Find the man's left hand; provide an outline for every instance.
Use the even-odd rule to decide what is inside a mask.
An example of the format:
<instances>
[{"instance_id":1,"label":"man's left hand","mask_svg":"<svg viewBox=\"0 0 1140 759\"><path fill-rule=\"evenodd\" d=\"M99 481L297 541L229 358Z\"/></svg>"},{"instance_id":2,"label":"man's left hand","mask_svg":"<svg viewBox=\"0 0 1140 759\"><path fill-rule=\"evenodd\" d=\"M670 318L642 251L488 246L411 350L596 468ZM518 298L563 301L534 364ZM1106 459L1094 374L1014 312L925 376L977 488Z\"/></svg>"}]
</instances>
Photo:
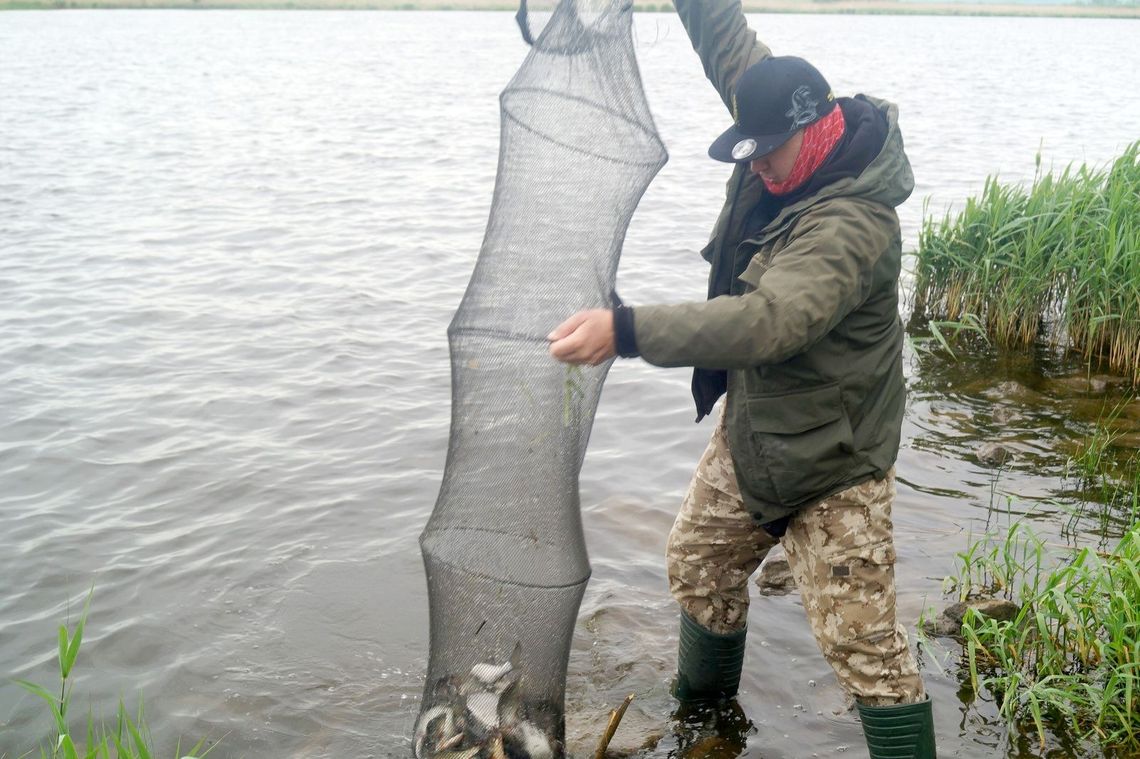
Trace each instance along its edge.
<instances>
[{"instance_id":1,"label":"man's left hand","mask_svg":"<svg viewBox=\"0 0 1140 759\"><path fill-rule=\"evenodd\" d=\"M551 342L549 348L550 354L556 359L566 363L596 365L600 364L616 355L616 342L612 311L608 309L591 309L576 313L553 330L546 338Z\"/></svg>"}]
</instances>

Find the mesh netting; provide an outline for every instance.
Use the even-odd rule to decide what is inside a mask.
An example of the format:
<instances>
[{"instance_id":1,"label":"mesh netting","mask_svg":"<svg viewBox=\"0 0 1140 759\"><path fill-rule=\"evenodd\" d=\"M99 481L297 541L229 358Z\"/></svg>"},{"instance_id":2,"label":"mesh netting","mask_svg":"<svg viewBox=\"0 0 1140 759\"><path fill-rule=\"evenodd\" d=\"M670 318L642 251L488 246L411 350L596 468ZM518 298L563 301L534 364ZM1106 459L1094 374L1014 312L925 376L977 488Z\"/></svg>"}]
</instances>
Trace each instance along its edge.
<instances>
[{"instance_id":1,"label":"mesh netting","mask_svg":"<svg viewBox=\"0 0 1140 759\"><path fill-rule=\"evenodd\" d=\"M631 38L631 5L623 0L599 3L562 0L501 97L500 159L488 226L471 281L448 331L452 371L452 417L446 468L438 500L421 539L430 599L430 656L423 706L416 726L415 752L421 759L442 754L540 759L562 754L566 665L577 612L590 572L579 512L578 477L607 365L595 367L566 366L550 358L545 337L556 324L580 309L609 306L622 242L636 203L666 159L642 90Z\"/></svg>"}]
</instances>

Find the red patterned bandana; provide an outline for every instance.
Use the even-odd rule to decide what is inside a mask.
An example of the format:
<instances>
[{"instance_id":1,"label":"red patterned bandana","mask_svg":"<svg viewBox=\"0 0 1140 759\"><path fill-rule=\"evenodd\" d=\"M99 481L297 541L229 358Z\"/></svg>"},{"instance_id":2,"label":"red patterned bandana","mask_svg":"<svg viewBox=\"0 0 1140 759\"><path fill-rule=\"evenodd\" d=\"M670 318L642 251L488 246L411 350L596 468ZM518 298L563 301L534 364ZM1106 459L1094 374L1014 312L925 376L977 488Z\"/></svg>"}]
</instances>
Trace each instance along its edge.
<instances>
[{"instance_id":1,"label":"red patterned bandana","mask_svg":"<svg viewBox=\"0 0 1140 759\"><path fill-rule=\"evenodd\" d=\"M800 188L824 162L845 132L846 124L840 107L836 105L828 115L806 127L804 131L802 144L790 175L783 182L775 183L764 182L768 191L776 195L786 195Z\"/></svg>"}]
</instances>

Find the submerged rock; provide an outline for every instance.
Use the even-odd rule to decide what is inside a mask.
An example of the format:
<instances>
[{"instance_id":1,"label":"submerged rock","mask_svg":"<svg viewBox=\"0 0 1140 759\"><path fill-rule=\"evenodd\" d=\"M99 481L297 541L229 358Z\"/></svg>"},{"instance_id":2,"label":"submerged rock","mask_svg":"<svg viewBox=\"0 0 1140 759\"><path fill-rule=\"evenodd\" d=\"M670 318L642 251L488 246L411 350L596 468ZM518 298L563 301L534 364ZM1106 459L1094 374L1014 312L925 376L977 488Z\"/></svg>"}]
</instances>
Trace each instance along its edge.
<instances>
[{"instance_id":1,"label":"submerged rock","mask_svg":"<svg viewBox=\"0 0 1140 759\"><path fill-rule=\"evenodd\" d=\"M1021 413L1016 409L1007 405L998 404L994 406L991 412L991 419L996 424L1003 425L1007 425L1015 421L1019 421L1023 418Z\"/></svg>"},{"instance_id":2,"label":"submerged rock","mask_svg":"<svg viewBox=\"0 0 1140 759\"><path fill-rule=\"evenodd\" d=\"M759 574L755 582L759 590L759 595L772 596L786 595L795 590L796 585L786 557L768 558L761 567Z\"/></svg>"},{"instance_id":3,"label":"submerged rock","mask_svg":"<svg viewBox=\"0 0 1140 759\"><path fill-rule=\"evenodd\" d=\"M923 621L922 628L926 634L937 637L945 637L960 638L963 619L967 610L973 608L981 615L1001 621L1009 621L1014 619L1020 611L1020 607L1011 600L992 598L990 599L979 599L951 604L937 617Z\"/></svg>"},{"instance_id":4,"label":"submerged rock","mask_svg":"<svg viewBox=\"0 0 1140 759\"><path fill-rule=\"evenodd\" d=\"M1040 394L1018 382L1011 380L1002 382L985 390L981 394L990 400L999 401L1015 402L1020 404L1035 405L1044 400Z\"/></svg>"},{"instance_id":5,"label":"submerged rock","mask_svg":"<svg viewBox=\"0 0 1140 759\"><path fill-rule=\"evenodd\" d=\"M956 623L941 614L936 617L923 620L921 625L923 632L932 637L950 637L955 638L960 636L961 630L961 622Z\"/></svg>"},{"instance_id":6,"label":"submerged rock","mask_svg":"<svg viewBox=\"0 0 1140 759\"><path fill-rule=\"evenodd\" d=\"M985 466L997 467L1003 465L1013 458L1014 454L1014 450L1010 447L1001 443L983 443L976 448L975 455L978 461Z\"/></svg>"},{"instance_id":7,"label":"submerged rock","mask_svg":"<svg viewBox=\"0 0 1140 759\"><path fill-rule=\"evenodd\" d=\"M1007 599L992 598L990 599L978 599L952 604L944 610L943 615L956 623L960 626L967 610L972 608L984 616L1001 621L1009 621L1015 618L1020 611L1020 607L1015 603Z\"/></svg>"},{"instance_id":8,"label":"submerged rock","mask_svg":"<svg viewBox=\"0 0 1140 759\"><path fill-rule=\"evenodd\" d=\"M1089 394L1103 394L1110 388L1127 384L1127 380L1122 377L1103 375L1090 376L1080 375L1049 379L1046 384L1047 390L1052 393L1058 395Z\"/></svg>"}]
</instances>

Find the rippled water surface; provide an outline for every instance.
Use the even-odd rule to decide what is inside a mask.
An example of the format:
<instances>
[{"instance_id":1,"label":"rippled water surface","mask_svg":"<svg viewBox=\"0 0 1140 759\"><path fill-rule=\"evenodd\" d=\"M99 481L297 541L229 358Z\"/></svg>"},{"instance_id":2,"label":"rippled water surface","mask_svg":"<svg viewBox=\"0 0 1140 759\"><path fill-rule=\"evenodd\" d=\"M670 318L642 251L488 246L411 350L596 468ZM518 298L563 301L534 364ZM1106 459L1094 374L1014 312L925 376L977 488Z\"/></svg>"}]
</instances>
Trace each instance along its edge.
<instances>
[{"instance_id":1,"label":"rippled water surface","mask_svg":"<svg viewBox=\"0 0 1140 759\"><path fill-rule=\"evenodd\" d=\"M213 756L404 757L426 667L427 607L417 539L437 494L448 432L449 372L445 328L470 275L490 203L498 140L498 94L526 53L509 13L71 11L0 14L0 578L0 674L51 682L55 626L96 590L75 691L78 707L103 716L119 696L143 692L154 731L168 753L177 735L223 739ZM978 190L987 172L1018 180L1032 176L1039 147L1046 165L1105 160L1138 136L1139 22L1118 20L756 16L752 21L776 52L801 54L817 63L841 95L862 91L895 100L919 186L900 214L912 248L926 197L936 212ZM568 700L575 751L588 754L607 712L628 692L639 693L625 729L642 734L665 729L675 645L675 609L665 589L662 554L666 532L710 428L692 425L687 373L621 361L609 375L582 477L584 518L594 571L571 655ZM919 354L909 356L910 397L896 510L901 615L910 622L931 603L969 534L1002 517L1005 491L1038 500L1058 492L1063 460L1103 405L1044 377L1030 357L952 362ZM618 287L631 303L702 298L704 265L697 257L719 205L726 173L703 156L706 145L728 122L676 20L660 13L636 18L637 48L650 101L672 159L644 198L625 245ZM827 756L845 745L860 756L860 735L791 595L755 602L742 703L757 727L747 751L755 757ZM988 702L961 703L952 649L924 655L943 755L971 757L1018 751ZM0 754L20 755L50 733L50 721L33 696L0 685ZM1000 479L973 459L976 443L999 437L1019 452ZM1043 505L1039 517L1051 527L1063 521Z\"/></svg>"}]
</instances>

